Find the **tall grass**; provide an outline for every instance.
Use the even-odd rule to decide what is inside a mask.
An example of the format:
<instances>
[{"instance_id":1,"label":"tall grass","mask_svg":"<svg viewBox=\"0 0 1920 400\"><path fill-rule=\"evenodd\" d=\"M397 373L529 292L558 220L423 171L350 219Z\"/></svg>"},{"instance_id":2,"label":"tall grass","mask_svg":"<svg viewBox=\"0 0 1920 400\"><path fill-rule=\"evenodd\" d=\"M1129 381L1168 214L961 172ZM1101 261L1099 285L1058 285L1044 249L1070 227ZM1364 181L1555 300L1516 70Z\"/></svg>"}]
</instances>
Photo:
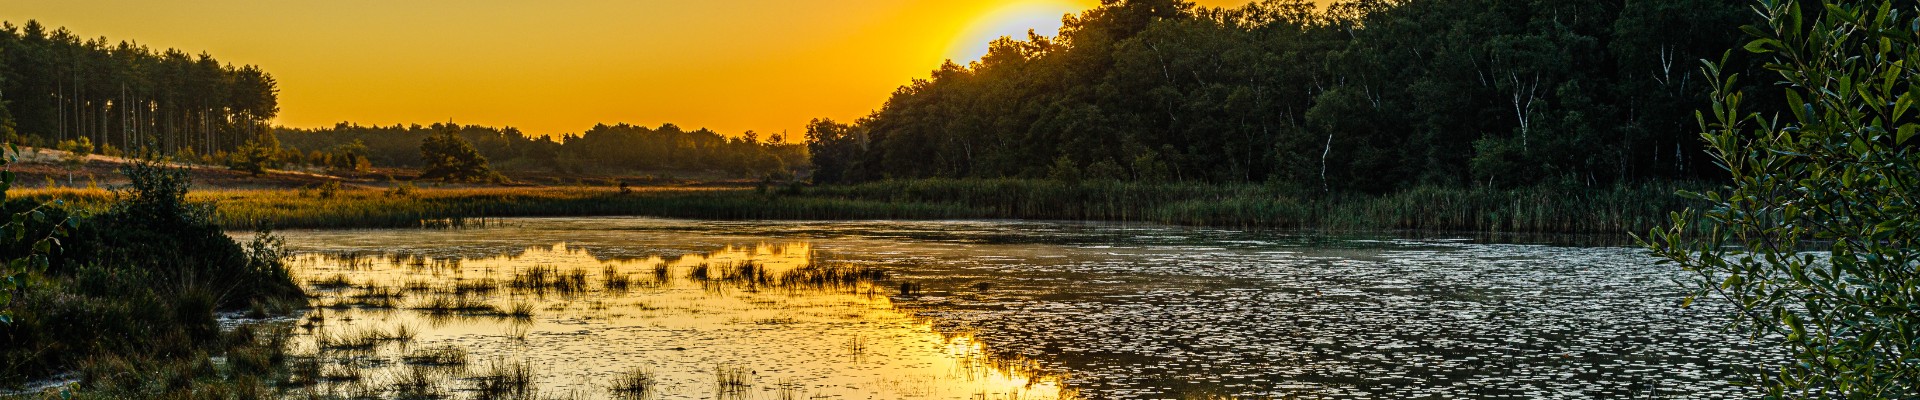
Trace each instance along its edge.
<instances>
[{"instance_id":1,"label":"tall grass","mask_svg":"<svg viewBox=\"0 0 1920 400\"><path fill-rule=\"evenodd\" d=\"M694 188L653 188L626 193L603 188L496 188L418 189L399 196L382 190L344 190L327 197L282 190L218 190L194 192L189 200L219 204L218 221L231 229L249 228L262 221L281 228L451 227L480 224L497 217L630 215L709 219L976 219L983 218L1152 222L1186 225L1348 231L1381 231L1388 230L1615 234L1645 231L1691 203L1675 193L1704 188L1701 184L1678 182L1631 184L1610 187L1542 186L1511 189L1418 187L1382 195L1346 194L1287 190L1268 186L1181 183L1073 182L1003 179L924 179L770 190ZM103 204L112 200L105 190L53 189L21 192L27 198L63 200L80 205Z\"/></svg>"},{"instance_id":2,"label":"tall grass","mask_svg":"<svg viewBox=\"0 0 1920 400\"><path fill-rule=\"evenodd\" d=\"M1540 186L1513 189L1418 187L1382 195L1347 194L1293 191L1259 185L1220 185L1183 183L1067 182L1044 180L956 180L930 179L807 188L803 196L844 200L947 205L964 209L985 209L996 218L1159 222L1186 225L1308 229L1343 231L1402 230L1543 233L1637 233L1665 221L1669 212L1681 210L1690 203L1676 193L1681 190L1700 190L1699 184L1672 182L1621 185L1612 187Z\"/></svg>"}]
</instances>

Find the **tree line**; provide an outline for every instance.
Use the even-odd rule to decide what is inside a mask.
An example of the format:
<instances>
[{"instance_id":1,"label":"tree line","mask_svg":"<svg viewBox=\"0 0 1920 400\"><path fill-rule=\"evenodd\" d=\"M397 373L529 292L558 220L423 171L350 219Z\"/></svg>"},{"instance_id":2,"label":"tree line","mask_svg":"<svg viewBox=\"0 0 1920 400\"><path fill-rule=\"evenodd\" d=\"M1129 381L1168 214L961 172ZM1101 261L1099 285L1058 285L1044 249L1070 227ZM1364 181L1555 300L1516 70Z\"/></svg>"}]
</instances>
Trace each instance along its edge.
<instances>
[{"instance_id":1,"label":"tree line","mask_svg":"<svg viewBox=\"0 0 1920 400\"><path fill-rule=\"evenodd\" d=\"M1585 185L1710 177L1721 173L1704 156L1693 111L1704 107L1709 81L1699 72L1699 59L1717 59L1739 44L1739 27L1754 18L1743 0L1631 0L1599 1L1505 0L1351 0L1317 8L1309 0L1267 0L1237 8L1203 8L1183 0L1106 0L1097 8L1067 17L1058 37L999 38L982 59L963 66L950 62L900 88L879 109L856 121L814 120L806 131L818 182L856 182L888 179L1002 177L1271 184L1313 191L1385 192L1420 185L1505 187L1549 183Z\"/></svg>"},{"instance_id":2,"label":"tree line","mask_svg":"<svg viewBox=\"0 0 1920 400\"><path fill-rule=\"evenodd\" d=\"M806 147L775 133L764 138L752 130L732 139L707 129L686 130L670 123L654 128L625 124L599 124L579 134L568 133L557 136L531 136L517 129L447 123L376 126L364 126L343 122L327 128L278 128L275 135L290 161L303 161L310 164L336 166L365 160L368 164L395 167L423 167L421 145L437 134L449 132L468 143L496 169L511 170L542 169L565 173L647 171L722 171L736 176L762 178L790 176L792 170L807 166Z\"/></svg>"},{"instance_id":3,"label":"tree line","mask_svg":"<svg viewBox=\"0 0 1920 400\"><path fill-rule=\"evenodd\" d=\"M12 142L48 146L67 141L87 142L105 149L148 150L169 154L183 153L209 155L231 151L270 132L268 122L278 113L277 84L271 75L255 66L224 64L205 52L195 55L176 49L158 50L130 41L113 42L104 37L85 39L63 28L50 29L33 20L20 25L0 21L0 137Z\"/></svg>"}]
</instances>

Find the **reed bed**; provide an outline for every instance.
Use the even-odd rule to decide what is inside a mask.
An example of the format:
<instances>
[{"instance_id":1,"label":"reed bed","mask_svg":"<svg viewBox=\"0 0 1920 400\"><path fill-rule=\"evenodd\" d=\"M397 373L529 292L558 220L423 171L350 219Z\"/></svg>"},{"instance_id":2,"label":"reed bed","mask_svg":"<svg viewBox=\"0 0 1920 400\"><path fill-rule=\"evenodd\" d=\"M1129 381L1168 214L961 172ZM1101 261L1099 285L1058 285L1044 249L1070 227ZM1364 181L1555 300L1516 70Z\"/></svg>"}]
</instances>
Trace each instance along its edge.
<instances>
[{"instance_id":1,"label":"reed bed","mask_svg":"<svg viewBox=\"0 0 1920 400\"><path fill-rule=\"evenodd\" d=\"M217 204L217 221L231 229L251 228L263 222L277 228L382 228L405 227L455 228L486 224L492 218L512 217L625 215L712 219L978 219L983 218L1154 222L1185 225L1349 231L1414 231L1619 234L1641 232L1666 222L1669 213L1696 204L1676 194L1680 191L1708 189L1703 183L1671 182L1617 185L1612 187L1542 186L1510 189L1417 187L1382 195L1346 194L1290 190L1268 186L1177 183L1077 182L1005 179L923 179L769 190L710 188L652 188L623 193L614 189L583 187L542 187L422 189L399 195L376 189L347 189L326 198L287 190L207 190L190 193L191 201ZM107 190L63 189L22 190L18 197L62 201L84 208L101 208L113 198Z\"/></svg>"},{"instance_id":2,"label":"reed bed","mask_svg":"<svg viewBox=\"0 0 1920 400\"><path fill-rule=\"evenodd\" d=\"M480 398L533 398L535 393L533 368L530 364L523 362L508 362L500 360L493 361L488 371L470 378L475 381L475 390Z\"/></svg>"},{"instance_id":3,"label":"reed bed","mask_svg":"<svg viewBox=\"0 0 1920 400\"><path fill-rule=\"evenodd\" d=\"M449 345L416 350L403 357L403 362L410 365L436 367L465 367L468 363L468 353L461 347Z\"/></svg>"},{"instance_id":4,"label":"reed bed","mask_svg":"<svg viewBox=\"0 0 1920 400\"><path fill-rule=\"evenodd\" d=\"M507 314L497 307L484 301L465 297L447 296L435 296L413 306L413 309L436 314L502 315Z\"/></svg>"},{"instance_id":5,"label":"reed bed","mask_svg":"<svg viewBox=\"0 0 1920 400\"><path fill-rule=\"evenodd\" d=\"M1706 184L1679 182L1632 184L1602 187L1548 185L1513 189L1417 187L1383 195L1346 194L1288 190L1261 185L1163 184L1112 182L1065 182L1042 180L958 180L926 179L810 188L802 191L805 196L846 200L947 204L959 208L986 209L995 217L1025 219L1134 221L1189 225L1353 231L1403 230L1538 233L1637 233L1666 222L1669 214L1695 204L1678 194L1681 190L1707 190Z\"/></svg>"},{"instance_id":6,"label":"reed bed","mask_svg":"<svg viewBox=\"0 0 1920 400\"><path fill-rule=\"evenodd\" d=\"M335 333L322 333L316 335L316 346L323 351L345 351L350 352L371 350L385 343L393 342L402 343L412 342L416 334L413 329L404 325L400 325L387 330L376 328Z\"/></svg>"}]
</instances>

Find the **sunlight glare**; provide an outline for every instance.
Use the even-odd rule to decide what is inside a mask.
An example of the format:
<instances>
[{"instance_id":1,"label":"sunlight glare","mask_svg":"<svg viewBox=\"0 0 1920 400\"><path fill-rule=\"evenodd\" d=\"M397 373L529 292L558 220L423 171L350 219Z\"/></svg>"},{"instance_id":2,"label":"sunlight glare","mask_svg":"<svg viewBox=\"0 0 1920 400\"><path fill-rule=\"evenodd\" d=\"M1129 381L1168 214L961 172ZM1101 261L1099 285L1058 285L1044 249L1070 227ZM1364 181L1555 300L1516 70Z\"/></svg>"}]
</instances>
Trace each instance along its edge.
<instances>
[{"instance_id":1,"label":"sunlight glare","mask_svg":"<svg viewBox=\"0 0 1920 400\"><path fill-rule=\"evenodd\" d=\"M1024 40L1029 30L1044 36L1056 36L1062 25L1062 17L1068 14L1075 14L1098 5L1096 1L1052 0L1023 0L1000 6L976 18L949 46L948 57L955 63L964 65L979 59L987 53L991 41L1006 36Z\"/></svg>"}]
</instances>

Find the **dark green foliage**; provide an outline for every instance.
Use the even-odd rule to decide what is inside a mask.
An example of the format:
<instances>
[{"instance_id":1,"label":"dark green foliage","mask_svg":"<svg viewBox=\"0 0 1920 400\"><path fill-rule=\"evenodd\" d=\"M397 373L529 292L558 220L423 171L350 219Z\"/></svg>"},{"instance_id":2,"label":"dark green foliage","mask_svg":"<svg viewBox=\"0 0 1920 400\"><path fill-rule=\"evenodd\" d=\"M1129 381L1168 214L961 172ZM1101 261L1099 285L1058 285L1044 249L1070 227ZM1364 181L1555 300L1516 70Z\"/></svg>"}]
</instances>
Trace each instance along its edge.
<instances>
[{"instance_id":1,"label":"dark green foliage","mask_svg":"<svg viewBox=\"0 0 1920 400\"><path fill-rule=\"evenodd\" d=\"M489 166L487 158L478 153L467 140L455 134L453 130L449 129L422 139L419 148L420 156L425 166L420 178L467 182L487 180L496 176Z\"/></svg>"},{"instance_id":2,"label":"dark green foliage","mask_svg":"<svg viewBox=\"0 0 1920 400\"><path fill-rule=\"evenodd\" d=\"M650 128L624 124L595 126L581 134L563 134L552 137L526 135L516 129L440 123L429 125L370 127L343 123L324 129L280 129L275 133L287 147L305 149L334 149L320 155L328 160L306 160L313 165L336 165L351 152L375 165L406 167L426 167L418 146L429 137L450 131L467 142L496 169L511 171L540 170L568 173L651 171L722 171L741 177L758 178L789 173L807 164L806 147L780 134L769 135L764 139L750 131L737 138L727 138L707 129L685 130L671 124Z\"/></svg>"},{"instance_id":3,"label":"dark green foliage","mask_svg":"<svg viewBox=\"0 0 1920 400\"><path fill-rule=\"evenodd\" d=\"M275 136L264 132L254 136L234 151L227 162L230 169L247 172L256 177L265 173L267 169L276 166L281 149L278 141Z\"/></svg>"},{"instance_id":4,"label":"dark green foliage","mask_svg":"<svg viewBox=\"0 0 1920 400\"><path fill-rule=\"evenodd\" d=\"M0 325L12 324L14 320L13 304L16 296L28 288L33 273L47 270L50 258L62 249L60 240L78 225L79 220L57 209L33 202L13 202L6 196L16 176L7 168L18 151L9 143L4 149L0 149L0 207L0 217L5 217L0 222L0 256Z\"/></svg>"},{"instance_id":5,"label":"dark green foliage","mask_svg":"<svg viewBox=\"0 0 1920 400\"><path fill-rule=\"evenodd\" d=\"M275 78L254 66L227 66L206 53L195 55L178 49L156 50L130 41L110 42L106 37L88 39L62 28L50 29L32 20L22 25L0 24L0 99L0 138L10 126L28 144L48 145L84 137L103 147L134 150L148 148L165 153L190 152L209 155L234 150L249 140L279 112Z\"/></svg>"},{"instance_id":6,"label":"dark green foliage","mask_svg":"<svg viewBox=\"0 0 1920 400\"><path fill-rule=\"evenodd\" d=\"M1767 17L1767 23L1744 28L1752 37L1744 49L1768 58L1765 91L1742 92L1733 74L1714 81L1711 114L1699 116L1710 155L1733 177L1733 186L1700 195L1709 205L1674 217L1671 228L1652 231L1645 241L1656 254L1696 274L1688 286L1709 301L1729 301L1737 312L1735 326L1758 340L1783 346L1794 360L1754 372L1751 382L1778 398L1910 398L1920 391L1920 276L1914 275L1920 261L1920 141L1913 138L1920 129L1920 74L1912 66L1920 60L1920 15L1911 2L1876 1L1761 0L1756 8ZM1785 115L1756 114L1745 102L1748 93L1787 103ZM1715 77L1728 72L1723 62L1707 67Z\"/></svg>"},{"instance_id":7,"label":"dark green foliage","mask_svg":"<svg viewBox=\"0 0 1920 400\"><path fill-rule=\"evenodd\" d=\"M152 160L129 164L123 171L133 183L115 192L115 203L101 214L87 217L63 239L61 251L48 257L47 268L33 272L36 285L22 292L15 325L0 326L0 382L15 382L77 367L88 360L113 354L156 362L203 357L220 333L212 312L218 309L238 309L254 304L303 300L302 291L292 282L277 240L262 232L250 246L241 246L211 221L211 208L186 202L187 183L185 171ZM70 220L63 209L25 201L7 202L8 211L42 208L50 221ZM8 242L9 252L15 251L17 243Z\"/></svg>"},{"instance_id":8,"label":"dark green foliage","mask_svg":"<svg viewBox=\"0 0 1920 400\"><path fill-rule=\"evenodd\" d=\"M1308 1L1272 0L1237 8L1212 9L1177 0L1116 0L1069 18L1059 37L1002 38L982 60L964 65L949 63L901 88L875 113L850 125L816 120L807 133L819 183L925 178L1030 178L1271 184L1299 190L1382 193L1422 186L1484 185L1499 188L1572 182L1587 186L1716 176L1691 131L1688 110L1697 108L1709 82L1688 65L1737 45L1738 26L1752 15L1739 0L1635 0L1616 2L1476 0L1341 1L1321 10Z\"/></svg>"}]
</instances>

